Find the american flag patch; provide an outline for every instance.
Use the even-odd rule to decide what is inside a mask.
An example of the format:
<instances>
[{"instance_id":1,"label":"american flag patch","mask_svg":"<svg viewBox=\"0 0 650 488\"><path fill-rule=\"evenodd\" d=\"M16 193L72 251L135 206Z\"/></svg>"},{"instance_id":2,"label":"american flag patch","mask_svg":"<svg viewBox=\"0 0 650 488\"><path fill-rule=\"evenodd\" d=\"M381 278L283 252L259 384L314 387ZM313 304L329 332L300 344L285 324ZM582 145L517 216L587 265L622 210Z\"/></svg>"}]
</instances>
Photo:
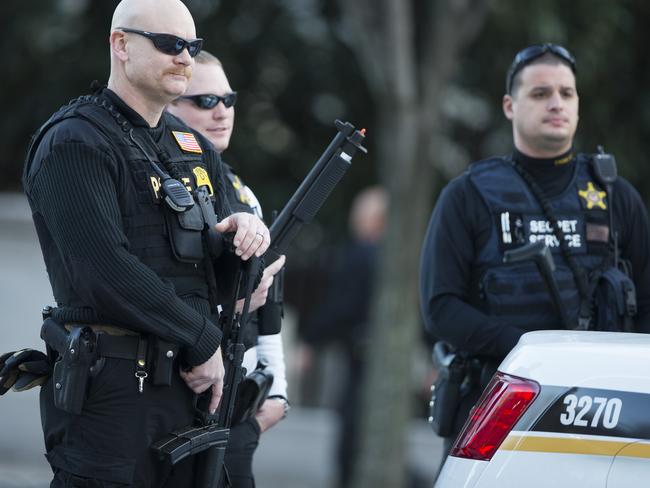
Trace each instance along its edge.
<instances>
[{"instance_id":1,"label":"american flag patch","mask_svg":"<svg viewBox=\"0 0 650 488\"><path fill-rule=\"evenodd\" d=\"M193 134L189 132L171 131L179 146L183 151L195 153L202 154L202 150Z\"/></svg>"}]
</instances>

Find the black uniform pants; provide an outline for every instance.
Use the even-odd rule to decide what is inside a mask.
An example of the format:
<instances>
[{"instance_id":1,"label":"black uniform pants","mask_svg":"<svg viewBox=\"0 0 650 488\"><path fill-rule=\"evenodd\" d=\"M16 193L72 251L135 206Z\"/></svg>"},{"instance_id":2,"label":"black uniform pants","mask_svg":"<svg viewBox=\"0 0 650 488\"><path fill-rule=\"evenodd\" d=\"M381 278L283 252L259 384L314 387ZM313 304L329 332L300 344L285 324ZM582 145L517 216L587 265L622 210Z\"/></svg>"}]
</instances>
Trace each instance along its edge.
<instances>
[{"instance_id":1,"label":"black uniform pants","mask_svg":"<svg viewBox=\"0 0 650 488\"><path fill-rule=\"evenodd\" d=\"M232 488L255 488L255 483L252 468L252 462L254 453L258 445L260 436L260 427L255 417L251 418L243 422L232 427L230 433L229 441L225 456L225 463Z\"/></svg>"},{"instance_id":2,"label":"black uniform pants","mask_svg":"<svg viewBox=\"0 0 650 488\"><path fill-rule=\"evenodd\" d=\"M178 374L173 374L172 385L157 387L145 382L143 393L139 393L134 361L108 358L103 368L96 377L91 379L87 399L80 415L69 414L55 407L53 401L53 387L51 379L42 387L40 397L42 423L48 460L54 472L51 488L70 487L103 488L129 487L146 488L175 488L192 487L194 458L189 457L174 466L173 471L156 457L150 446L174 430L191 424L193 420L193 394Z\"/></svg>"}]
</instances>

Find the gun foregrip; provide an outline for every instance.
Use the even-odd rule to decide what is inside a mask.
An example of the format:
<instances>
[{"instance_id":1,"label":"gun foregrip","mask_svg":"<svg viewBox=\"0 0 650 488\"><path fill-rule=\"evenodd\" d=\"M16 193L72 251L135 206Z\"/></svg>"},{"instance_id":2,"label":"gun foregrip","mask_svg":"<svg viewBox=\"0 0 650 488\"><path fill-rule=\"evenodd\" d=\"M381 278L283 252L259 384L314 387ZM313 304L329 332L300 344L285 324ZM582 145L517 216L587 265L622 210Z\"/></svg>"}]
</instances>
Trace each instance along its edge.
<instances>
[{"instance_id":1,"label":"gun foregrip","mask_svg":"<svg viewBox=\"0 0 650 488\"><path fill-rule=\"evenodd\" d=\"M307 222L311 221L335 187L350 167L351 163L342 157L343 152L332 157L324 169L317 178L312 186L298 205L294 213L302 222Z\"/></svg>"},{"instance_id":2,"label":"gun foregrip","mask_svg":"<svg viewBox=\"0 0 650 488\"><path fill-rule=\"evenodd\" d=\"M290 243L298 233L303 225L309 223L320 209L333 190L351 166L350 161L343 158L339 150L328 162L297 203L290 215L281 215L271 227L271 246L279 254L285 253Z\"/></svg>"},{"instance_id":3,"label":"gun foregrip","mask_svg":"<svg viewBox=\"0 0 650 488\"><path fill-rule=\"evenodd\" d=\"M290 243L303 224L310 222L351 165L351 160L357 151L367 152L362 143L365 138L365 130L357 131L352 124L336 120L335 125L338 132L294 194L270 227L271 239L271 245L274 251L280 254L284 254Z\"/></svg>"}]
</instances>

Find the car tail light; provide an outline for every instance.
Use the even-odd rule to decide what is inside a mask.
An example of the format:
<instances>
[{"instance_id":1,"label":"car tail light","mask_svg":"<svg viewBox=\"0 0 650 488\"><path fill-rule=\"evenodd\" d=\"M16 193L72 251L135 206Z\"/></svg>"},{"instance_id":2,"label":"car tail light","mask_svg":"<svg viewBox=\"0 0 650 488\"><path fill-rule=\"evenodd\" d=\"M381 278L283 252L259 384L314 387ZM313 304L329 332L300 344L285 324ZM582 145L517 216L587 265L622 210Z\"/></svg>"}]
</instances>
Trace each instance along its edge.
<instances>
[{"instance_id":1,"label":"car tail light","mask_svg":"<svg viewBox=\"0 0 650 488\"><path fill-rule=\"evenodd\" d=\"M471 411L468 419L450 452L451 456L480 460L490 460L505 438L539 393L540 387L537 382L497 372L490 382L476 405Z\"/></svg>"}]
</instances>

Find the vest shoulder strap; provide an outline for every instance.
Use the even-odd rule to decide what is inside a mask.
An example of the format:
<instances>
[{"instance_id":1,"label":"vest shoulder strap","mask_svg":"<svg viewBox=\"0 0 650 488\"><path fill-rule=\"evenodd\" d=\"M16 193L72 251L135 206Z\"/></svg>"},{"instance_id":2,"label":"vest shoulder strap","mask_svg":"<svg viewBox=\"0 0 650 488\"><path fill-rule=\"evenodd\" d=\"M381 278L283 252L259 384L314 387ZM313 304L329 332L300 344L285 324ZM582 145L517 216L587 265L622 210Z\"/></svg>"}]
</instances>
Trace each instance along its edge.
<instances>
[{"instance_id":1,"label":"vest shoulder strap","mask_svg":"<svg viewBox=\"0 0 650 488\"><path fill-rule=\"evenodd\" d=\"M472 164L468 171L470 180L492 213L499 213L504 207L514 212L528 212L532 209L540 209L539 204L529 189L527 185L508 160L504 158L491 158Z\"/></svg>"},{"instance_id":2,"label":"vest shoulder strap","mask_svg":"<svg viewBox=\"0 0 650 488\"><path fill-rule=\"evenodd\" d=\"M75 116L76 105L75 105L78 99L71 100L68 105L63 106L48 119L36 132L32 137L27 151L26 160L27 165L31 164L31 162L40 143L47 132L55 125L65 120Z\"/></svg>"}]
</instances>

